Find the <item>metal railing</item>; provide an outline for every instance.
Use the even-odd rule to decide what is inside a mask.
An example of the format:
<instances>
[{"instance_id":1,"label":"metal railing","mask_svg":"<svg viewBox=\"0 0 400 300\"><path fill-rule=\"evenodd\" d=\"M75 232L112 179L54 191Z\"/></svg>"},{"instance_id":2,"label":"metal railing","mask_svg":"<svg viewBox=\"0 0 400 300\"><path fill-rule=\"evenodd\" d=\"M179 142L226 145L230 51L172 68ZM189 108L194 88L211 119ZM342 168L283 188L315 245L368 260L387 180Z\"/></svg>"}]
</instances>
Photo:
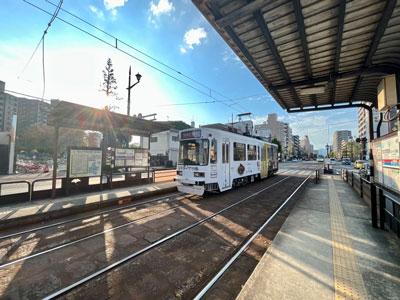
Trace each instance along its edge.
<instances>
[{"instance_id":1,"label":"metal railing","mask_svg":"<svg viewBox=\"0 0 400 300\"><path fill-rule=\"evenodd\" d=\"M373 227L383 229L389 229L395 233L400 238L400 198L394 195L382 186L372 182L352 172L342 169L341 174L342 179L351 185L358 193L369 205L371 208L371 219Z\"/></svg>"},{"instance_id":2,"label":"metal railing","mask_svg":"<svg viewBox=\"0 0 400 300\"><path fill-rule=\"evenodd\" d=\"M118 173L108 174L104 174L102 179L98 176L83 177L75 178L70 178L68 183L66 177L56 177L56 197L64 196L72 194L76 194L97 191L104 189L111 189L136 186L153 182L159 182L172 181L176 174L176 169L150 169L150 172L142 170L138 171ZM42 178L31 181L25 180L21 180L5 182L0 182L0 205L4 205L9 204L50 198L51 194L52 178ZM118 179L122 175L124 179Z\"/></svg>"}]
</instances>

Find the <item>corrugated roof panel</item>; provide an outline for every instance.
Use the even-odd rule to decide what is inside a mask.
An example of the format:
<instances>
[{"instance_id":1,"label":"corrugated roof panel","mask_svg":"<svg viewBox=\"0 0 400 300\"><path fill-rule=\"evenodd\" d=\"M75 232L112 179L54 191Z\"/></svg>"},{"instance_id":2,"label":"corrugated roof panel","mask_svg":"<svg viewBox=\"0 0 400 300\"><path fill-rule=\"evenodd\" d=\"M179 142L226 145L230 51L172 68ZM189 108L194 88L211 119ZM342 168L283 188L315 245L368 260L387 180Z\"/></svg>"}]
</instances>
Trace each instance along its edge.
<instances>
[{"instance_id":1,"label":"corrugated roof panel","mask_svg":"<svg viewBox=\"0 0 400 300\"><path fill-rule=\"evenodd\" d=\"M287 109L315 105L321 105L350 101L357 101L357 96L361 95L374 103L376 99L371 98L370 93L376 96L376 86L373 86L385 72L400 72L400 41L400 5L400 1L388 0L359 0L343 2L336 0L300 0L300 2L285 0L272 1L218 0L192 0L197 7L241 58L261 83L265 85L281 106ZM330 78L329 87L325 94L312 97L301 96L294 88L298 85L309 87L322 81L327 82L326 78Z\"/></svg>"}]
</instances>

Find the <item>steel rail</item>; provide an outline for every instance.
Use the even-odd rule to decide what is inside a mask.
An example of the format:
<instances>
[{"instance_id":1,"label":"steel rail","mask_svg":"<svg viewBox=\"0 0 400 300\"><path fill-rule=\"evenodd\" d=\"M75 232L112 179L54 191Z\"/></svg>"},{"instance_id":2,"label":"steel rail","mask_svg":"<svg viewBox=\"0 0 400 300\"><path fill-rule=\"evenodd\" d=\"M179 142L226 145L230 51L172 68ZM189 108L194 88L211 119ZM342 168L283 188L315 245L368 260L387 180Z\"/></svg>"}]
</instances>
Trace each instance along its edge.
<instances>
[{"instance_id":1,"label":"steel rail","mask_svg":"<svg viewBox=\"0 0 400 300\"><path fill-rule=\"evenodd\" d=\"M237 202L232 204L227 207L216 212L176 232L170 235L165 237L158 241L118 261L88 276L62 289L43 298L45 300L53 299L60 296L81 285L115 268L129 260L144 253L153 248L191 229L192 228L197 226L233 207L234 207L270 188L292 177L288 176L278 181L267 187L262 189L259 191L248 196Z\"/></svg>"},{"instance_id":2,"label":"steel rail","mask_svg":"<svg viewBox=\"0 0 400 300\"><path fill-rule=\"evenodd\" d=\"M244 251L249 245L256 237L269 223L280 211L286 204L296 193L311 176L314 173L311 173L296 189L280 206L264 223L251 237L236 253L212 279L208 283L193 299L198 300L202 298L215 283L223 274L235 261Z\"/></svg>"},{"instance_id":3,"label":"steel rail","mask_svg":"<svg viewBox=\"0 0 400 300\"><path fill-rule=\"evenodd\" d=\"M2 236L0 236L0 240L1 240L13 237L20 235L37 231L49 228L66 224L78 221L85 219L88 219L97 216L106 214L112 212L127 209L154 202L167 198L176 196L183 195L183 193L177 193L175 194L169 195L146 201L138 202L140 203L135 203L121 207L119 207L108 210L94 214L73 219L59 222L27 230L6 235ZM164 201L167 202L169 201Z\"/></svg>"},{"instance_id":4,"label":"steel rail","mask_svg":"<svg viewBox=\"0 0 400 300\"><path fill-rule=\"evenodd\" d=\"M101 232L98 232L94 234L69 242L60 245L40 252L14 260L10 262L0 265L0 269L2 269L10 265L23 261L57 250L78 243L95 237L115 230L118 229L125 227L156 216L161 215L170 211L176 210L180 207L184 206L184 204L180 205L177 205L157 213L152 214L117 226L115 227L110 228Z\"/></svg>"}]
</instances>

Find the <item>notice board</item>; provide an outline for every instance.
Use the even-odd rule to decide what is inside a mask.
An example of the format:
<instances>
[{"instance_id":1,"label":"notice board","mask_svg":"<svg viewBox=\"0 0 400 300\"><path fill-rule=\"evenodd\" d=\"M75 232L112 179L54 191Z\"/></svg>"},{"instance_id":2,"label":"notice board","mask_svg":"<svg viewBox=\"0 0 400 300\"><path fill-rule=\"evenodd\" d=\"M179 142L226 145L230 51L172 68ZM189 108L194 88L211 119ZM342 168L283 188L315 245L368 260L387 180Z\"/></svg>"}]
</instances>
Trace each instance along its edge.
<instances>
[{"instance_id":1,"label":"notice board","mask_svg":"<svg viewBox=\"0 0 400 300\"><path fill-rule=\"evenodd\" d=\"M126 149L116 148L115 150L114 161L114 166L117 167L148 167L149 165L149 154L148 149L144 149L134 148Z\"/></svg>"},{"instance_id":2,"label":"notice board","mask_svg":"<svg viewBox=\"0 0 400 300\"><path fill-rule=\"evenodd\" d=\"M400 193L400 140L399 136L397 132L389 135L381 138L375 141L373 141L372 146L373 151L375 172L374 181L390 189Z\"/></svg>"},{"instance_id":3,"label":"notice board","mask_svg":"<svg viewBox=\"0 0 400 300\"><path fill-rule=\"evenodd\" d=\"M99 148L71 148L69 152L69 177L72 178L80 177L99 176L101 175L102 159L102 150Z\"/></svg>"}]
</instances>

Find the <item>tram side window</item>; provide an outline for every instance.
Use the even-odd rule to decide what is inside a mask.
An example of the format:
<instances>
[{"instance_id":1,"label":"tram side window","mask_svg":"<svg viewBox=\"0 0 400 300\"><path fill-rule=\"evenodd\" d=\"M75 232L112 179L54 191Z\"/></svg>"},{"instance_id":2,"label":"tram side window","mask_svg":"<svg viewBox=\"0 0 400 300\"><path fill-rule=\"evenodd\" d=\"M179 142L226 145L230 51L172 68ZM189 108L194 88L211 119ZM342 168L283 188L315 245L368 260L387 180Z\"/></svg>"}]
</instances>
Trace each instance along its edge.
<instances>
[{"instance_id":1,"label":"tram side window","mask_svg":"<svg viewBox=\"0 0 400 300\"><path fill-rule=\"evenodd\" d=\"M225 158L226 156L226 161L224 162L229 163L229 144L226 144L226 154Z\"/></svg>"},{"instance_id":2,"label":"tram side window","mask_svg":"<svg viewBox=\"0 0 400 300\"><path fill-rule=\"evenodd\" d=\"M223 143L222 146L222 163L226 163L226 151L225 153L226 149L225 151L226 144Z\"/></svg>"},{"instance_id":3,"label":"tram side window","mask_svg":"<svg viewBox=\"0 0 400 300\"><path fill-rule=\"evenodd\" d=\"M252 145L247 145L248 155L248 160L255 160L257 159L256 155L257 157L256 150L256 146Z\"/></svg>"},{"instance_id":4,"label":"tram side window","mask_svg":"<svg viewBox=\"0 0 400 300\"><path fill-rule=\"evenodd\" d=\"M268 158L270 161L273 157L273 148L268 148Z\"/></svg>"},{"instance_id":5,"label":"tram side window","mask_svg":"<svg viewBox=\"0 0 400 300\"><path fill-rule=\"evenodd\" d=\"M245 144L235 142L234 145L234 161L244 161L245 159Z\"/></svg>"},{"instance_id":6,"label":"tram side window","mask_svg":"<svg viewBox=\"0 0 400 300\"><path fill-rule=\"evenodd\" d=\"M272 148L273 152L273 159L277 159L277 148L275 147Z\"/></svg>"},{"instance_id":7,"label":"tram side window","mask_svg":"<svg viewBox=\"0 0 400 300\"><path fill-rule=\"evenodd\" d=\"M217 163L217 143L216 139L213 139L211 143L210 152L210 163L214 164Z\"/></svg>"},{"instance_id":8,"label":"tram side window","mask_svg":"<svg viewBox=\"0 0 400 300\"><path fill-rule=\"evenodd\" d=\"M261 158L260 146L257 146L258 160L262 159Z\"/></svg>"}]
</instances>

